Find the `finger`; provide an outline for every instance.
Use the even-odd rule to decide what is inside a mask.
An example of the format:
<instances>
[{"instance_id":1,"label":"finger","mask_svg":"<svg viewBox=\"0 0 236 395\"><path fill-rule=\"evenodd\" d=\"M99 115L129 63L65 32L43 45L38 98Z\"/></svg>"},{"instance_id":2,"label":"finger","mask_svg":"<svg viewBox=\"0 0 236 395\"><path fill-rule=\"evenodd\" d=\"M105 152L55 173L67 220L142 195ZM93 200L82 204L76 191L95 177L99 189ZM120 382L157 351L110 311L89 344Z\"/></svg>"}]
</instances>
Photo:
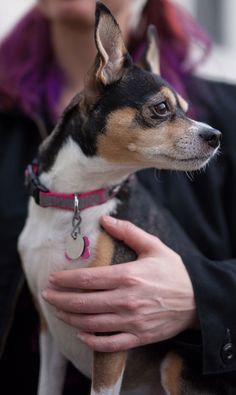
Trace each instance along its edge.
<instances>
[{"instance_id":1,"label":"finger","mask_svg":"<svg viewBox=\"0 0 236 395\"><path fill-rule=\"evenodd\" d=\"M84 332L88 332L92 333L99 332L118 332L122 330L126 330L126 325L122 323L121 317L114 314L96 314L92 315L84 314L72 314L66 313L62 311L56 311L55 316L66 323Z\"/></svg>"},{"instance_id":2,"label":"finger","mask_svg":"<svg viewBox=\"0 0 236 395\"><path fill-rule=\"evenodd\" d=\"M114 352L126 350L139 346L141 343L140 339L136 335L129 333L121 333L113 335L107 336L97 336L93 334L85 332L79 332L78 338L85 343L91 348L96 351L105 352Z\"/></svg>"},{"instance_id":3,"label":"finger","mask_svg":"<svg viewBox=\"0 0 236 395\"><path fill-rule=\"evenodd\" d=\"M107 291L101 292L86 293L72 292L63 292L47 288L42 292L42 297L49 303L58 309L66 312L79 314L82 313L92 314L107 313L113 313L117 309L121 308L122 304L119 297L114 296L114 294Z\"/></svg>"},{"instance_id":4,"label":"finger","mask_svg":"<svg viewBox=\"0 0 236 395\"><path fill-rule=\"evenodd\" d=\"M156 237L150 234L139 228L130 222L128 221L119 220L109 216L102 216L101 220L101 224L110 235L122 241L132 249L139 255L151 249L156 248L155 249L162 245L162 242Z\"/></svg>"},{"instance_id":5,"label":"finger","mask_svg":"<svg viewBox=\"0 0 236 395\"><path fill-rule=\"evenodd\" d=\"M59 287L70 288L75 288L83 290L94 290L113 289L119 286L124 283L125 270L123 265L120 264L113 266L96 267L82 268L51 273L49 277L49 281L54 285Z\"/></svg>"}]
</instances>

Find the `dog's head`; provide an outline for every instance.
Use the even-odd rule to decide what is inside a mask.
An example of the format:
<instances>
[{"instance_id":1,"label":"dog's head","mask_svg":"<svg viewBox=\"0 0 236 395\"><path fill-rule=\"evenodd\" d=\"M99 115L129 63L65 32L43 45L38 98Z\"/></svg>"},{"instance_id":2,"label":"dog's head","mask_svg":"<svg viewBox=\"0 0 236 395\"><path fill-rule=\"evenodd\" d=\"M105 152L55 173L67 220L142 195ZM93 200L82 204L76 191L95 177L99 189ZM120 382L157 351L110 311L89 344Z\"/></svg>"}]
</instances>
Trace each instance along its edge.
<instances>
[{"instance_id":1,"label":"dog's head","mask_svg":"<svg viewBox=\"0 0 236 395\"><path fill-rule=\"evenodd\" d=\"M83 153L89 157L100 157L111 163L131 166L138 169L152 167L163 169L194 170L204 166L215 153L219 146L221 133L207 125L195 121L187 117L186 112L188 106L184 99L179 95L160 77L159 68L159 56L156 41L155 29L151 26L148 31L148 42L146 52L139 66L134 64L124 44L119 26L109 10L102 3L97 3L96 14L95 40L98 52L94 65L88 75L85 85L84 91L74 98L65 111L54 132L48 144L51 148L51 153L44 162L45 169L49 166L55 156L59 146L70 136L80 147Z\"/></svg>"}]
</instances>

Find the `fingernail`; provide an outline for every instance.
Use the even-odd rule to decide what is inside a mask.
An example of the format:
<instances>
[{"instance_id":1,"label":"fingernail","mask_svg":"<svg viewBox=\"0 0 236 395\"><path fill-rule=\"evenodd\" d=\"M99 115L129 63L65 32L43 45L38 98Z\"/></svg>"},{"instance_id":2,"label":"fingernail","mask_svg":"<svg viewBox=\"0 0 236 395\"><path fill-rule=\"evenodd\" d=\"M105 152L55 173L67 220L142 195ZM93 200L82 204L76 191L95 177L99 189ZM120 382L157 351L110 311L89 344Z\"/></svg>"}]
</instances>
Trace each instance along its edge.
<instances>
[{"instance_id":1,"label":"fingernail","mask_svg":"<svg viewBox=\"0 0 236 395\"><path fill-rule=\"evenodd\" d=\"M56 309L54 314L55 314L56 317L60 318L64 316L62 311L57 309Z\"/></svg>"},{"instance_id":2,"label":"fingernail","mask_svg":"<svg viewBox=\"0 0 236 395\"><path fill-rule=\"evenodd\" d=\"M103 216L103 221L108 224L113 225L113 226L117 224L117 222L118 222L116 218L109 216Z\"/></svg>"},{"instance_id":3,"label":"fingernail","mask_svg":"<svg viewBox=\"0 0 236 395\"><path fill-rule=\"evenodd\" d=\"M42 297L46 299L47 299L48 295L48 294L47 290L43 290L42 293Z\"/></svg>"},{"instance_id":4,"label":"fingernail","mask_svg":"<svg viewBox=\"0 0 236 395\"><path fill-rule=\"evenodd\" d=\"M55 280L54 275L52 274L50 274L48 278L49 282L53 283Z\"/></svg>"},{"instance_id":5,"label":"fingernail","mask_svg":"<svg viewBox=\"0 0 236 395\"><path fill-rule=\"evenodd\" d=\"M80 340L84 341L84 336L82 334L78 333L77 336Z\"/></svg>"}]
</instances>

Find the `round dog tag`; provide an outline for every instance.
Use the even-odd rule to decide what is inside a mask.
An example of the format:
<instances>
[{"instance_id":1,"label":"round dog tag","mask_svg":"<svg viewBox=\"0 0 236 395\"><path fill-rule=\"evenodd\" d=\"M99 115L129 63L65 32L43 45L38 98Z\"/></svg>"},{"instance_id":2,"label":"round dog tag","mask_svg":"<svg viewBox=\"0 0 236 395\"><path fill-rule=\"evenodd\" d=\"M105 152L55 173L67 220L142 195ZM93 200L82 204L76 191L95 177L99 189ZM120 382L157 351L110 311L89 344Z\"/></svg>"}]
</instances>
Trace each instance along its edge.
<instances>
[{"instance_id":1,"label":"round dog tag","mask_svg":"<svg viewBox=\"0 0 236 395\"><path fill-rule=\"evenodd\" d=\"M65 245L65 253L67 258L71 260L74 260L80 258L83 253L85 245L84 244L84 240L83 238L79 233L75 239L70 235L66 238Z\"/></svg>"}]
</instances>

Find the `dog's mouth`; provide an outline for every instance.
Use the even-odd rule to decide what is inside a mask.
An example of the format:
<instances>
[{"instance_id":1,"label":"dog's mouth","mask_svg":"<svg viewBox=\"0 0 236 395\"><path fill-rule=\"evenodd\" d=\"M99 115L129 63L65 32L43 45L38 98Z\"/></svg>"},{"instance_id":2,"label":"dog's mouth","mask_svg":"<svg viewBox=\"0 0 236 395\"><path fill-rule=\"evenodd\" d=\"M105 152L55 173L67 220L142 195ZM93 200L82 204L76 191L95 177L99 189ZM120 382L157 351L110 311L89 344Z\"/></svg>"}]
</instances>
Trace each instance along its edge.
<instances>
[{"instance_id":1,"label":"dog's mouth","mask_svg":"<svg viewBox=\"0 0 236 395\"><path fill-rule=\"evenodd\" d=\"M193 162L204 162L209 160L214 156L217 151L217 149L213 152L208 154L202 155L197 156L199 155L183 158L173 156L166 154L157 154L156 157L160 157L169 161L180 162L184 163Z\"/></svg>"},{"instance_id":2,"label":"dog's mouth","mask_svg":"<svg viewBox=\"0 0 236 395\"><path fill-rule=\"evenodd\" d=\"M158 162L157 167L159 167L165 169L172 169L184 171L192 171L197 170L204 167L214 156L217 151L216 149L214 152L206 154L197 155L189 157L176 157L171 155L165 154L159 154L155 155L156 159Z\"/></svg>"},{"instance_id":3,"label":"dog's mouth","mask_svg":"<svg viewBox=\"0 0 236 395\"><path fill-rule=\"evenodd\" d=\"M193 150L196 152L192 152L187 150L180 152L176 149L170 149L170 151L163 152L157 147L139 147L138 145L134 145L134 147L130 145L129 148L130 151L134 151L141 154L141 160L145 159L147 167L151 165L157 168L164 169L170 169L190 171L199 169L205 166L214 156L217 153L219 146L213 149L205 150Z\"/></svg>"},{"instance_id":4,"label":"dog's mouth","mask_svg":"<svg viewBox=\"0 0 236 395\"><path fill-rule=\"evenodd\" d=\"M208 155L195 156L187 158L179 158L168 156L165 157L165 161L167 165L168 162L170 168L174 168L177 170L188 171L192 171L200 169L206 166L215 154L213 153Z\"/></svg>"},{"instance_id":5,"label":"dog's mouth","mask_svg":"<svg viewBox=\"0 0 236 395\"><path fill-rule=\"evenodd\" d=\"M167 159L169 160L181 162L185 162L200 161L204 161L209 160L212 156L213 155L198 156L186 158L180 158L174 157L167 155L161 155L162 157Z\"/></svg>"}]
</instances>

